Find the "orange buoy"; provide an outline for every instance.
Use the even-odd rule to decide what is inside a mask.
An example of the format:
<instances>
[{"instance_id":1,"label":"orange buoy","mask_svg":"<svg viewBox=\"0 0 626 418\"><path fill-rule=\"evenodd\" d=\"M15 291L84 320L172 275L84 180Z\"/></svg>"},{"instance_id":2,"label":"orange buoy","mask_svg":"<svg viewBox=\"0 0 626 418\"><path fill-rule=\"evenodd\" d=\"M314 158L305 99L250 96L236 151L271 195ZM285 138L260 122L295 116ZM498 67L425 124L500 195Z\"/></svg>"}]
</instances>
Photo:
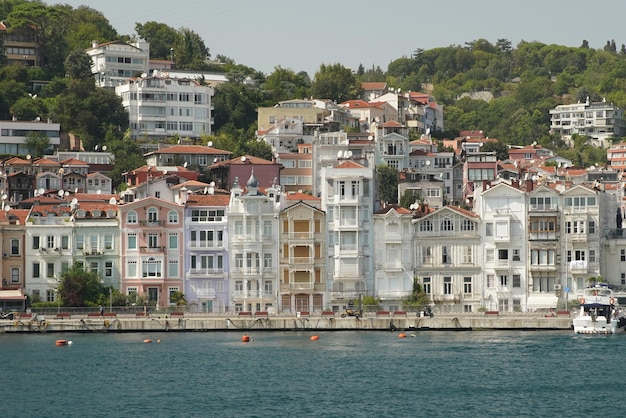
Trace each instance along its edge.
<instances>
[{"instance_id":1,"label":"orange buoy","mask_svg":"<svg viewBox=\"0 0 626 418\"><path fill-rule=\"evenodd\" d=\"M316 341L314 340L319 340L319 336L318 335L314 335L310 337L310 340Z\"/></svg>"},{"instance_id":2,"label":"orange buoy","mask_svg":"<svg viewBox=\"0 0 626 418\"><path fill-rule=\"evenodd\" d=\"M404 333L400 333L398 336L398 338L406 338L406 334Z\"/></svg>"},{"instance_id":3,"label":"orange buoy","mask_svg":"<svg viewBox=\"0 0 626 418\"><path fill-rule=\"evenodd\" d=\"M241 339L243 343L244 342L248 342L250 341L250 337L247 335L243 335Z\"/></svg>"},{"instance_id":4,"label":"orange buoy","mask_svg":"<svg viewBox=\"0 0 626 418\"><path fill-rule=\"evenodd\" d=\"M146 339L142 342L146 343L150 343L153 341L150 339Z\"/></svg>"},{"instance_id":5,"label":"orange buoy","mask_svg":"<svg viewBox=\"0 0 626 418\"><path fill-rule=\"evenodd\" d=\"M56 340L55 345L58 346L63 346L68 345L68 341L67 340L59 339L60 340Z\"/></svg>"}]
</instances>

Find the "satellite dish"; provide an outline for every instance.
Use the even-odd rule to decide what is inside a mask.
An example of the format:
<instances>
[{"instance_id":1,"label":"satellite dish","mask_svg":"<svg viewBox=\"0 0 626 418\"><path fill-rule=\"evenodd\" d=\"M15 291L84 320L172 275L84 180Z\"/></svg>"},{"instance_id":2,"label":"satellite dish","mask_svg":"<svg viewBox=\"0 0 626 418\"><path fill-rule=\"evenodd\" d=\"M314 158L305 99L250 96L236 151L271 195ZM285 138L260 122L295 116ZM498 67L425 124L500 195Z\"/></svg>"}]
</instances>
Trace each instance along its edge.
<instances>
[{"instance_id":1,"label":"satellite dish","mask_svg":"<svg viewBox=\"0 0 626 418\"><path fill-rule=\"evenodd\" d=\"M102 150L105 151L107 150L107 146L105 144L103 147L102 145Z\"/></svg>"},{"instance_id":2,"label":"satellite dish","mask_svg":"<svg viewBox=\"0 0 626 418\"><path fill-rule=\"evenodd\" d=\"M78 192L78 188L75 188L74 193L77 194Z\"/></svg>"},{"instance_id":3,"label":"satellite dish","mask_svg":"<svg viewBox=\"0 0 626 418\"><path fill-rule=\"evenodd\" d=\"M429 135L431 131L430 128L427 128L426 131L426 135Z\"/></svg>"},{"instance_id":4,"label":"satellite dish","mask_svg":"<svg viewBox=\"0 0 626 418\"><path fill-rule=\"evenodd\" d=\"M63 191L62 189L58 191L58 195L61 197L65 196L64 195L64 189Z\"/></svg>"},{"instance_id":5,"label":"satellite dish","mask_svg":"<svg viewBox=\"0 0 626 418\"><path fill-rule=\"evenodd\" d=\"M33 194L35 196L33 197L38 197L39 195L38 190L35 190Z\"/></svg>"},{"instance_id":6,"label":"satellite dish","mask_svg":"<svg viewBox=\"0 0 626 418\"><path fill-rule=\"evenodd\" d=\"M205 187L203 193L206 194L208 193L208 187Z\"/></svg>"},{"instance_id":7,"label":"satellite dish","mask_svg":"<svg viewBox=\"0 0 626 418\"><path fill-rule=\"evenodd\" d=\"M351 150L348 150L347 152L347 156L348 158L352 157L353 153Z\"/></svg>"},{"instance_id":8,"label":"satellite dish","mask_svg":"<svg viewBox=\"0 0 626 418\"><path fill-rule=\"evenodd\" d=\"M4 211L7 212L10 210L10 206L9 205L5 205L7 206L4 206Z\"/></svg>"},{"instance_id":9,"label":"satellite dish","mask_svg":"<svg viewBox=\"0 0 626 418\"><path fill-rule=\"evenodd\" d=\"M64 194L65 197L69 196L70 192L69 191L65 191Z\"/></svg>"},{"instance_id":10,"label":"satellite dish","mask_svg":"<svg viewBox=\"0 0 626 418\"><path fill-rule=\"evenodd\" d=\"M214 189L213 187L209 187L208 190L208 194L213 195L214 193Z\"/></svg>"},{"instance_id":11,"label":"satellite dish","mask_svg":"<svg viewBox=\"0 0 626 418\"><path fill-rule=\"evenodd\" d=\"M8 198L7 194L2 194L2 200L6 200Z\"/></svg>"},{"instance_id":12,"label":"satellite dish","mask_svg":"<svg viewBox=\"0 0 626 418\"><path fill-rule=\"evenodd\" d=\"M30 154L28 154L27 156L26 154L26 159L28 160L32 160L30 159L32 158Z\"/></svg>"},{"instance_id":13,"label":"satellite dish","mask_svg":"<svg viewBox=\"0 0 626 418\"><path fill-rule=\"evenodd\" d=\"M371 135L368 136L368 141L372 141L373 140L373 136Z\"/></svg>"},{"instance_id":14,"label":"satellite dish","mask_svg":"<svg viewBox=\"0 0 626 418\"><path fill-rule=\"evenodd\" d=\"M40 188L37 190L39 195L43 195L45 192L46 191L42 188Z\"/></svg>"},{"instance_id":15,"label":"satellite dish","mask_svg":"<svg viewBox=\"0 0 626 418\"><path fill-rule=\"evenodd\" d=\"M99 188L96 192L97 195L100 195L102 192Z\"/></svg>"},{"instance_id":16,"label":"satellite dish","mask_svg":"<svg viewBox=\"0 0 626 418\"><path fill-rule=\"evenodd\" d=\"M97 151L99 147L100 146L96 145L95 144L94 151Z\"/></svg>"},{"instance_id":17,"label":"satellite dish","mask_svg":"<svg viewBox=\"0 0 626 418\"><path fill-rule=\"evenodd\" d=\"M213 146L213 142L212 141L208 141L207 145L209 146L207 147L212 147Z\"/></svg>"},{"instance_id":18,"label":"satellite dish","mask_svg":"<svg viewBox=\"0 0 626 418\"><path fill-rule=\"evenodd\" d=\"M188 164L187 162L184 162L183 167L186 168Z\"/></svg>"},{"instance_id":19,"label":"satellite dish","mask_svg":"<svg viewBox=\"0 0 626 418\"><path fill-rule=\"evenodd\" d=\"M214 158L213 162L215 163L219 160L216 158L218 157Z\"/></svg>"},{"instance_id":20,"label":"satellite dish","mask_svg":"<svg viewBox=\"0 0 626 418\"><path fill-rule=\"evenodd\" d=\"M78 200L77 198L73 198L70 203L70 204L75 206L76 205L78 204Z\"/></svg>"},{"instance_id":21,"label":"satellite dish","mask_svg":"<svg viewBox=\"0 0 626 418\"><path fill-rule=\"evenodd\" d=\"M340 158L342 157L343 151L341 151L341 150L337 152L337 157Z\"/></svg>"},{"instance_id":22,"label":"satellite dish","mask_svg":"<svg viewBox=\"0 0 626 418\"><path fill-rule=\"evenodd\" d=\"M167 170L163 170L163 174L164 176L169 172Z\"/></svg>"},{"instance_id":23,"label":"satellite dish","mask_svg":"<svg viewBox=\"0 0 626 418\"><path fill-rule=\"evenodd\" d=\"M113 205L116 204L116 199L115 197L111 197L109 200L109 204Z\"/></svg>"},{"instance_id":24,"label":"satellite dish","mask_svg":"<svg viewBox=\"0 0 626 418\"><path fill-rule=\"evenodd\" d=\"M246 160L246 156L242 156L241 159L242 162L245 162Z\"/></svg>"},{"instance_id":25,"label":"satellite dish","mask_svg":"<svg viewBox=\"0 0 626 418\"><path fill-rule=\"evenodd\" d=\"M212 187L214 187L215 186L215 182L213 181L211 182L210 182L209 186Z\"/></svg>"}]
</instances>

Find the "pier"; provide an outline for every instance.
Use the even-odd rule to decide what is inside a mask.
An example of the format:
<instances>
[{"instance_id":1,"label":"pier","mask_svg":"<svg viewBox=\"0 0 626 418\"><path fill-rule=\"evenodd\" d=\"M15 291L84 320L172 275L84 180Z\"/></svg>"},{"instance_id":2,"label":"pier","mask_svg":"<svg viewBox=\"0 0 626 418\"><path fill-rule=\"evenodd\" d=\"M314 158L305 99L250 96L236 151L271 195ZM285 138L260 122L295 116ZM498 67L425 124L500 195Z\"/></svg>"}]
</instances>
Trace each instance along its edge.
<instances>
[{"instance_id":1,"label":"pier","mask_svg":"<svg viewBox=\"0 0 626 418\"><path fill-rule=\"evenodd\" d=\"M284 314L274 315L205 314L155 313L148 316L123 314L90 315L69 315L65 314L20 316L12 320L4 319L0 321L0 333L119 332L195 332L228 331L352 331L356 330L373 331L408 330L421 331L533 330L568 330L572 328L572 320L569 314L549 315L514 313L499 314L495 312L468 314L438 314L433 317L420 316L413 311L402 315L366 313L361 318L351 317L341 318L338 313L321 312L304 316Z\"/></svg>"}]
</instances>

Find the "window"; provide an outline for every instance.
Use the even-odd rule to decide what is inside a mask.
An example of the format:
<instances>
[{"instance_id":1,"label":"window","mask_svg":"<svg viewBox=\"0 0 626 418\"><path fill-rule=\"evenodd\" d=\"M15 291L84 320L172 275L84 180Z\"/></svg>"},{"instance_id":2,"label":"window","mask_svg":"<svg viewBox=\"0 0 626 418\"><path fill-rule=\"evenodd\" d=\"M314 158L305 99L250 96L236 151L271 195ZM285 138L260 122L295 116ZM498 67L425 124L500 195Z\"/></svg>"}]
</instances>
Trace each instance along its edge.
<instances>
[{"instance_id":1,"label":"window","mask_svg":"<svg viewBox=\"0 0 626 418\"><path fill-rule=\"evenodd\" d=\"M440 226L441 230L442 231L454 231L452 219L447 218L443 220L442 221Z\"/></svg>"},{"instance_id":2,"label":"window","mask_svg":"<svg viewBox=\"0 0 626 418\"><path fill-rule=\"evenodd\" d=\"M113 273L113 262L111 261L106 261L105 264L105 277L109 278L112 277Z\"/></svg>"},{"instance_id":3,"label":"window","mask_svg":"<svg viewBox=\"0 0 626 418\"><path fill-rule=\"evenodd\" d=\"M18 267L11 267L10 274L10 279L12 284L19 283L20 281L20 268Z\"/></svg>"},{"instance_id":4,"label":"window","mask_svg":"<svg viewBox=\"0 0 626 418\"><path fill-rule=\"evenodd\" d=\"M589 251L589 262L595 262L597 261L596 256L596 251L591 249Z\"/></svg>"},{"instance_id":5,"label":"window","mask_svg":"<svg viewBox=\"0 0 626 418\"><path fill-rule=\"evenodd\" d=\"M134 233L130 233L132 234L128 234L127 239L127 248L130 249L137 249L137 235Z\"/></svg>"},{"instance_id":6,"label":"window","mask_svg":"<svg viewBox=\"0 0 626 418\"><path fill-rule=\"evenodd\" d=\"M516 288L520 288L521 286L521 275L517 274L514 274L512 277L512 287Z\"/></svg>"},{"instance_id":7,"label":"window","mask_svg":"<svg viewBox=\"0 0 626 418\"><path fill-rule=\"evenodd\" d=\"M495 277L493 274L489 274L486 276L487 282L487 287L490 288L494 288L495 286Z\"/></svg>"},{"instance_id":8,"label":"window","mask_svg":"<svg viewBox=\"0 0 626 418\"><path fill-rule=\"evenodd\" d=\"M493 236L493 223L490 222L485 224L485 235L488 236Z\"/></svg>"},{"instance_id":9,"label":"window","mask_svg":"<svg viewBox=\"0 0 626 418\"><path fill-rule=\"evenodd\" d=\"M273 295L273 285L272 281L268 280L265 280L264 283L264 294L267 295Z\"/></svg>"},{"instance_id":10,"label":"window","mask_svg":"<svg viewBox=\"0 0 626 418\"><path fill-rule=\"evenodd\" d=\"M47 263L47 277L49 278L54 277L54 263Z\"/></svg>"},{"instance_id":11,"label":"window","mask_svg":"<svg viewBox=\"0 0 626 418\"><path fill-rule=\"evenodd\" d=\"M80 250L84 249L84 235L76 235L76 249Z\"/></svg>"},{"instance_id":12,"label":"window","mask_svg":"<svg viewBox=\"0 0 626 418\"><path fill-rule=\"evenodd\" d=\"M69 249L69 236L65 235L62 235L61 238L61 248L64 249Z\"/></svg>"},{"instance_id":13,"label":"window","mask_svg":"<svg viewBox=\"0 0 626 418\"><path fill-rule=\"evenodd\" d=\"M127 276L130 277L137 277L137 261L133 260L129 260L128 262L127 260Z\"/></svg>"},{"instance_id":14,"label":"window","mask_svg":"<svg viewBox=\"0 0 626 418\"><path fill-rule=\"evenodd\" d=\"M168 245L169 249L177 249L178 247L178 234L174 233L170 233L168 237Z\"/></svg>"},{"instance_id":15,"label":"window","mask_svg":"<svg viewBox=\"0 0 626 418\"><path fill-rule=\"evenodd\" d=\"M486 261L489 262L493 262L495 258L495 250L493 249L486 249Z\"/></svg>"},{"instance_id":16,"label":"window","mask_svg":"<svg viewBox=\"0 0 626 418\"><path fill-rule=\"evenodd\" d=\"M96 235L91 235L90 238L90 248L92 253L97 252L99 249L99 237Z\"/></svg>"},{"instance_id":17,"label":"window","mask_svg":"<svg viewBox=\"0 0 626 418\"><path fill-rule=\"evenodd\" d=\"M170 260L168 263L168 276L171 277L177 277L179 276L178 271L178 260Z\"/></svg>"},{"instance_id":18,"label":"window","mask_svg":"<svg viewBox=\"0 0 626 418\"><path fill-rule=\"evenodd\" d=\"M158 234L156 233L149 233L147 237L148 244L148 248L158 248L159 244L158 243Z\"/></svg>"},{"instance_id":19,"label":"window","mask_svg":"<svg viewBox=\"0 0 626 418\"><path fill-rule=\"evenodd\" d=\"M448 253L448 247L446 246L442 246L442 263L445 264L449 264L451 261L450 256Z\"/></svg>"},{"instance_id":20,"label":"window","mask_svg":"<svg viewBox=\"0 0 626 418\"><path fill-rule=\"evenodd\" d=\"M142 273L143 277L162 277L162 270L161 261L157 260L153 257L151 257L146 260L142 260Z\"/></svg>"},{"instance_id":21,"label":"window","mask_svg":"<svg viewBox=\"0 0 626 418\"><path fill-rule=\"evenodd\" d=\"M127 224L137 224L137 213L134 211L129 211L127 214L126 220Z\"/></svg>"},{"instance_id":22,"label":"window","mask_svg":"<svg viewBox=\"0 0 626 418\"><path fill-rule=\"evenodd\" d=\"M500 286L504 287L508 286L508 276L506 275L500 275Z\"/></svg>"},{"instance_id":23,"label":"window","mask_svg":"<svg viewBox=\"0 0 626 418\"><path fill-rule=\"evenodd\" d=\"M270 253L266 253L265 252L263 262L264 264L264 268L267 269L271 269L272 267L272 254Z\"/></svg>"},{"instance_id":24,"label":"window","mask_svg":"<svg viewBox=\"0 0 626 418\"><path fill-rule=\"evenodd\" d=\"M38 236L33 236L33 244L32 248L35 249L39 249L40 247L40 237Z\"/></svg>"},{"instance_id":25,"label":"window","mask_svg":"<svg viewBox=\"0 0 626 418\"><path fill-rule=\"evenodd\" d=\"M176 302L173 298L174 293L179 292L179 288L177 287L169 287L168 290L168 299L170 304L172 304Z\"/></svg>"},{"instance_id":26,"label":"window","mask_svg":"<svg viewBox=\"0 0 626 418\"><path fill-rule=\"evenodd\" d=\"M513 249L512 260L515 261L520 261L520 249Z\"/></svg>"},{"instance_id":27,"label":"window","mask_svg":"<svg viewBox=\"0 0 626 418\"><path fill-rule=\"evenodd\" d=\"M148 222L152 223L154 222L158 222L158 212L156 208L149 208L147 212L147 218Z\"/></svg>"},{"instance_id":28,"label":"window","mask_svg":"<svg viewBox=\"0 0 626 418\"><path fill-rule=\"evenodd\" d=\"M39 278L40 276L40 263L38 262L34 262L32 266L33 267L32 270L33 278Z\"/></svg>"},{"instance_id":29,"label":"window","mask_svg":"<svg viewBox=\"0 0 626 418\"><path fill-rule=\"evenodd\" d=\"M428 294L431 294L431 278L429 277L424 277L422 281L424 294L425 293Z\"/></svg>"},{"instance_id":30,"label":"window","mask_svg":"<svg viewBox=\"0 0 626 418\"><path fill-rule=\"evenodd\" d=\"M468 219L464 219L461 224L461 230L464 231L474 231L475 227L475 222L472 221Z\"/></svg>"},{"instance_id":31,"label":"window","mask_svg":"<svg viewBox=\"0 0 626 418\"><path fill-rule=\"evenodd\" d=\"M113 248L113 235L111 234L105 234L104 239L105 245L105 249L109 250Z\"/></svg>"},{"instance_id":32,"label":"window","mask_svg":"<svg viewBox=\"0 0 626 418\"><path fill-rule=\"evenodd\" d=\"M430 246L425 246L420 249L422 250L421 259L422 264L432 264L432 247Z\"/></svg>"},{"instance_id":33,"label":"window","mask_svg":"<svg viewBox=\"0 0 626 418\"><path fill-rule=\"evenodd\" d=\"M463 249L463 263L469 264L473 262L472 251L472 246L464 246Z\"/></svg>"},{"instance_id":34,"label":"window","mask_svg":"<svg viewBox=\"0 0 626 418\"><path fill-rule=\"evenodd\" d=\"M443 294L446 295L451 295L452 293L452 278L450 277L444 277L443 280L444 280L443 287Z\"/></svg>"},{"instance_id":35,"label":"window","mask_svg":"<svg viewBox=\"0 0 626 418\"><path fill-rule=\"evenodd\" d=\"M266 237L271 237L272 235L272 221L266 220L264 221L263 222L263 235Z\"/></svg>"},{"instance_id":36,"label":"window","mask_svg":"<svg viewBox=\"0 0 626 418\"><path fill-rule=\"evenodd\" d=\"M18 239L11 239L10 244L11 242L11 255L19 255L20 253L20 240Z\"/></svg>"},{"instance_id":37,"label":"window","mask_svg":"<svg viewBox=\"0 0 626 418\"><path fill-rule=\"evenodd\" d=\"M431 221L429 220L424 220L424 221L420 223L420 231L424 231L426 232L431 231L433 230L433 226Z\"/></svg>"},{"instance_id":38,"label":"window","mask_svg":"<svg viewBox=\"0 0 626 418\"><path fill-rule=\"evenodd\" d=\"M463 278L464 286L463 284L464 293L467 294L471 294L472 292L472 278L470 277L465 277Z\"/></svg>"},{"instance_id":39,"label":"window","mask_svg":"<svg viewBox=\"0 0 626 418\"><path fill-rule=\"evenodd\" d=\"M498 249L498 260L507 260L509 259L508 254L508 249Z\"/></svg>"},{"instance_id":40,"label":"window","mask_svg":"<svg viewBox=\"0 0 626 418\"><path fill-rule=\"evenodd\" d=\"M177 211L170 211L168 214L168 223L171 224L178 224L179 220L178 213Z\"/></svg>"},{"instance_id":41,"label":"window","mask_svg":"<svg viewBox=\"0 0 626 418\"><path fill-rule=\"evenodd\" d=\"M591 234L595 234L595 221L589 221L588 224L588 233Z\"/></svg>"},{"instance_id":42,"label":"window","mask_svg":"<svg viewBox=\"0 0 626 418\"><path fill-rule=\"evenodd\" d=\"M91 262L90 265L90 269L91 273L96 274L98 274L99 270L99 266L98 262Z\"/></svg>"}]
</instances>

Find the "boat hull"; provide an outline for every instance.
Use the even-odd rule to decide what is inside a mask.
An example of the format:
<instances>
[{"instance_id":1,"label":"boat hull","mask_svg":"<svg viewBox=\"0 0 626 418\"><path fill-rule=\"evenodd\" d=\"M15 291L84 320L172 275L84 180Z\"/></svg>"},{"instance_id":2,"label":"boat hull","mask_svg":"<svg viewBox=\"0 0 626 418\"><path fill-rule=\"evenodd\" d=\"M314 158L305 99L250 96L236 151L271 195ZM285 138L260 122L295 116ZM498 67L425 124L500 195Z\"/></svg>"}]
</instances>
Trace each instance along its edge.
<instances>
[{"instance_id":1,"label":"boat hull","mask_svg":"<svg viewBox=\"0 0 626 418\"><path fill-rule=\"evenodd\" d=\"M575 318L573 321L574 332L578 334L616 334L618 330L619 320L613 320L608 323L605 318L599 317L594 321L588 316L581 318Z\"/></svg>"}]
</instances>

